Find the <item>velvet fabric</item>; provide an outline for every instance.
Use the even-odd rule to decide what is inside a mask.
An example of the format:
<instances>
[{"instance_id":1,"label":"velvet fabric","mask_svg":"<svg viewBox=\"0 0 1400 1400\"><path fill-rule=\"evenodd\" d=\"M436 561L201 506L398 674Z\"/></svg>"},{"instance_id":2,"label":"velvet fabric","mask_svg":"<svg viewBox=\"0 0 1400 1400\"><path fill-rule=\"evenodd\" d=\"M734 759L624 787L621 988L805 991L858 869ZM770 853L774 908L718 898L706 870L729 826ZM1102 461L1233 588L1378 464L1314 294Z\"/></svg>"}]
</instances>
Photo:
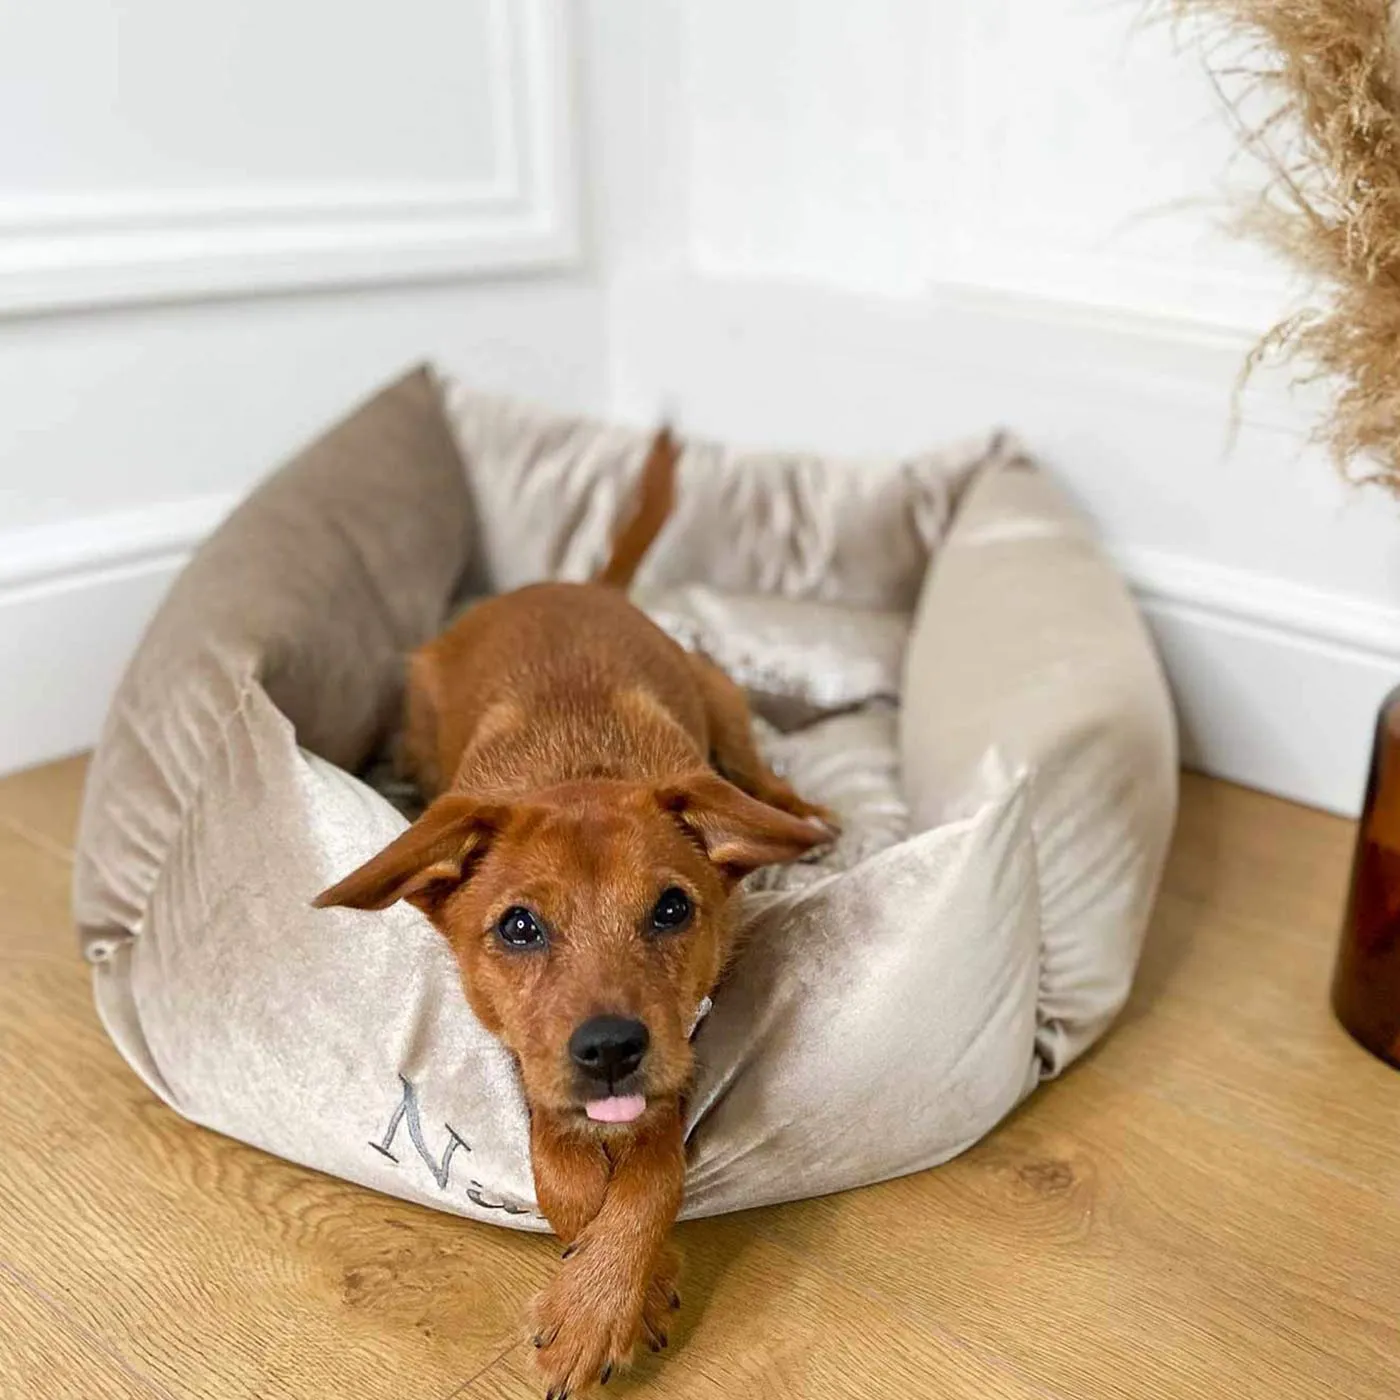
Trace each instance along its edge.
<instances>
[{"instance_id":1,"label":"velvet fabric","mask_svg":"<svg viewBox=\"0 0 1400 1400\"><path fill-rule=\"evenodd\" d=\"M838 808L847 830L822 860L761 874L743 890L744 950L694 1035L701 1070L689 1108L688 1217L827 1192L931 1166L961 1151L1101 1034L1126 998L1173 822L1176 766L1172 715L1154 653L1124 587L1062 496L1007 438L994 437L904 461L849 463L686 443L677 510L638 579L637 600L677 637L714 655L756 696L762 746L806 796ZM267 480L200 551L173 588L122 682L91 767L75 867L75 910L104 1025L150 1089L190 1119L311 1167L464 1216L541 1230L529 1168L526 1113L510 1058L470 1014L445 945L415 909L313 911L310 898L395 836L406 818L362 777L391 742L400 709L403 654L438 630L463 597L549 577L585 578L600 562L646 451L650 433L564 418L448 385L420 369L384 391Z\"/></svg>"}]
</instances>

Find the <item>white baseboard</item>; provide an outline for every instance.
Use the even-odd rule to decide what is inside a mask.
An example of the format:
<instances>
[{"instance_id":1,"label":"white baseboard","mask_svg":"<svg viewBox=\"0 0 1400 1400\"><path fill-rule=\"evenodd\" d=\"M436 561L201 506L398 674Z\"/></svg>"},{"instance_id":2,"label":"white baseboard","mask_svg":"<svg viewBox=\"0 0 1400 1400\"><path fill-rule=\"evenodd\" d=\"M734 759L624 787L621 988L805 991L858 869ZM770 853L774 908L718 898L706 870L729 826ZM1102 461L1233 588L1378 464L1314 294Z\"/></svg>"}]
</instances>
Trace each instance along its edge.
<instances>
[{"instance_id":1,"label":"white baseboard","mask_svg":"<svg viewBox=\"0 0 1400 1400\"><path fill-rule=\"evenodd\" d=\"M1117 554L1159 642L1181 716L1186 761L1193 767L1316 806L1354 814L1362 794L1371 728L1379 699L1400 679L1400 611L1185 558L1141 551ZM0 536L0 642L7 682L0 690L0 771L16 770L84 749L95 741L113 688L146 623L194 545L228 512L228 497L212 497Z\"/></svg>"},{"instance_id":2,"label":"white baseboard","mask_svg":"<svg viewBox=\"0 0 1400 1400\"><path fill-rule=\"evenodd\" d=\"M1355 816L1363 796L1373 728L1380 700L1400 682L1400 610L1181 558L1140 551L1119 551L1117 556L1154 633L1174 693L1181 729L1183 761L1187 766L1304 803Z\"/></svg>"},{"instance_id":3,"label":"white baseboard","mask_svg":"<svg viewBox=\"0 0 1400 1400\"><path fill-rule=\"evenodd\" d=\"M145 627L194 545L225 515L233 502L223 495L202 498L0 534L0 655L3 659L4 683L0 688L0 772L19 770L85 749L95 741L114 688Z\"/></svg>"}]
</instances>

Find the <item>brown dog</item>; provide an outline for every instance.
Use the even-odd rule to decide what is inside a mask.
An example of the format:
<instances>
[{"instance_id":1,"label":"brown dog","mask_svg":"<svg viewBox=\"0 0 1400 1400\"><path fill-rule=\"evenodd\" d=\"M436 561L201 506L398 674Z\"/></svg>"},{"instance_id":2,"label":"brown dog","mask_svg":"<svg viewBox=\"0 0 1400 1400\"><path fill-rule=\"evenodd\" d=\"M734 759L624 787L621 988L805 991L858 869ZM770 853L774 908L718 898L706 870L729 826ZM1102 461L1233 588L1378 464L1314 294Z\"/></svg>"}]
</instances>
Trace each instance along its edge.
<instances>
[{"instance_id":1,"label":"brown dog","mask_svg":"<svg viewBox=\"0 0 1400 1400\"><path fill-rule=\"evenodd\" d=\"M763 762L753 743L746 700L732 681L707 660L684 651L627 601L622 592L670 508L677 452L664 430L647 458L638 509L596 584L538 584L481 603L411 658L405 747L408 764L431 803L421 818L382 852L317 898L317 905L378 909L404 898L425 912L451 945L474 1013L515 1055L531 1115L532 1166L540 1207L567 1248L559 1277L535 1302L533 1322L540 1363L554 1400L624 1364L643 1330L654 1349L665 1344L680 1262L667 1237L681 1201L684 1173L681 1104L693 1071L690 1031L734 948L729 898L739 879L762 865L793 860L829 840L835 827L827 812L804 801Z\"/></svg>"}]
</instances>

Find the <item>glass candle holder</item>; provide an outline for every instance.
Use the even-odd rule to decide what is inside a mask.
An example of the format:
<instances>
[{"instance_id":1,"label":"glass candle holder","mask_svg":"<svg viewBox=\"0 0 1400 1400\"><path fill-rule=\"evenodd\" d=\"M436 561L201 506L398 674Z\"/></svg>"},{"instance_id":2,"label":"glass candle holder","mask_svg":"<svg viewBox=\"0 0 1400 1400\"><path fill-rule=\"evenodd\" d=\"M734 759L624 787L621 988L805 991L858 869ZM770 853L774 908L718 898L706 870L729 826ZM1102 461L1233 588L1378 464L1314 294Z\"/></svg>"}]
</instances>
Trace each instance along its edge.
<instances>
[{"instance_id":1,"label":"glass candle holder","mask_svg":"<svg viewBox=\"0 0 1400 1400\"><path fill-rule=\"evenodd\" d=\"M1400 1069L1400 691L1398 687L1383 702L1377 722L1367 792L1357 834L1347 906L1331 1001L1341 1023L1360 1044L1391 1065Z\"/></svg>"}]
</instances>

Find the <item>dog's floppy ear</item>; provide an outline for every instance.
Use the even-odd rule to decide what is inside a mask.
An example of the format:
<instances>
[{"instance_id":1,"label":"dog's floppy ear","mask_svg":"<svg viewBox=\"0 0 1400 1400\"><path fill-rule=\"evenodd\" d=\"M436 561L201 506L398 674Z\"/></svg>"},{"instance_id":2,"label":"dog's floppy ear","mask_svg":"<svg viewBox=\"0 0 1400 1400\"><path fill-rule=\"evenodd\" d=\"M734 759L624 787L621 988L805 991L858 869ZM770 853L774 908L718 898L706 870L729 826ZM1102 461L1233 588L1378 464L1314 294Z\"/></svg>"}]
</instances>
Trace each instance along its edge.
<instances>
[{"instance_id":1,"label":"dog's floppy ear","mask_svg":"<svg viewBox=\"0 0 1400 1400\"><path fill-rule=\"evenodd\" d=\"M766 865L790 862L833 839L834 832L817 818L800 818L753 798L714 773L701 773L658 791L660 803L702 847L711 861L736 879Z\"/></svg>"},{"instance_id":2,"label":"dog's floppy ear","mask_svg":"<svg viewBox=\"0 0 1400 1400\"><path fill-rule=\"evenodd\" d=\"M469 874L469 865L479 859L504 819L504 808L483 805L461 794L447 794L434 801L417 821L373 858L314 898L315 908L338 906L370 910L385 909L402 898L428 913Z\"/></svg>"}]
</instances>

